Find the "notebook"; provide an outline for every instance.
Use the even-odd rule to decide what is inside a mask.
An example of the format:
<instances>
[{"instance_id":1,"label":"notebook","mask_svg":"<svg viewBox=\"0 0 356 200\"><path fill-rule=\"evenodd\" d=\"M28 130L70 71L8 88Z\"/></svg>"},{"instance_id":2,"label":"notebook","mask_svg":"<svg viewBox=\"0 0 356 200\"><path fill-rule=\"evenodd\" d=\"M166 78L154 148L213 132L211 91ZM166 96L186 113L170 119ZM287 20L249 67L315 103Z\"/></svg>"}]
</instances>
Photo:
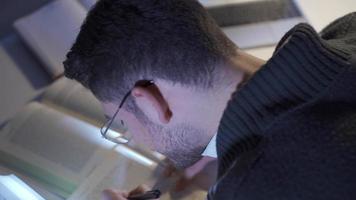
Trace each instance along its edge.
<instances>
[{"instance_id":1,"label":"notebook","mask_svg":"<svg viewBox=\"0 0 356 200\"><path fill-rule=\"evenodd\" d=\"M101 191L108 188L115 188L129 191L142 184L158 180L162 169L160 162L165 158L157 153L136 145L118 145L102 138L99 128L103 123L104 119L100 104L89 91L76 82L65 78L61 78L46 89L42 96L35 102L31 102L0 130L0 164L30 178L48 191L63 199L77 200L100 199ZM205 199L205 192L191 187L185 199ZM168 192L160 199L172 199L172 193ZM120 135L121 133L115 132L114 134Z\"/></svg>"}]
</instances>

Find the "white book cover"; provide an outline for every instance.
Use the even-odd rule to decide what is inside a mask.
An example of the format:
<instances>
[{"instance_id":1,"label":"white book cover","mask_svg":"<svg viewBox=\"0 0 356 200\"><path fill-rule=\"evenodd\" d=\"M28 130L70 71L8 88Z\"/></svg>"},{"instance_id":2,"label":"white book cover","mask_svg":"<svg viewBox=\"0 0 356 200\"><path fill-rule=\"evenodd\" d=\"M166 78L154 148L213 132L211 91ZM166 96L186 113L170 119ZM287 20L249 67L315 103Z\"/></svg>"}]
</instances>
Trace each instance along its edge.
<instances>
[{"instance_id":1,"label":"white book cover","mask_svg":"<svg viewBox=\"0 0 356 200\"><path fill-rule=\"evenodd\" d=\"M42 197L29 186L20 179L11 173L10 175L6 175L0 176L0 199L3 200L46 200Z\"/></svg>"},{"instance_id":2,"label":"white book cover","mask_svg":"<svg viewBox=\"0 0 356 200\"><path fill-rule=\"evenodd\" d=\"M0 147L0 163L5 166L39 181L50 191L64 197L71 195L74 191L87 177L97 167L97 163L102 163L105 159L107 154L115 145L110 142L103 139L100 134L98 128L92 125L39 103L31 103L1 130Z\"/></svg>"}]
</instances>

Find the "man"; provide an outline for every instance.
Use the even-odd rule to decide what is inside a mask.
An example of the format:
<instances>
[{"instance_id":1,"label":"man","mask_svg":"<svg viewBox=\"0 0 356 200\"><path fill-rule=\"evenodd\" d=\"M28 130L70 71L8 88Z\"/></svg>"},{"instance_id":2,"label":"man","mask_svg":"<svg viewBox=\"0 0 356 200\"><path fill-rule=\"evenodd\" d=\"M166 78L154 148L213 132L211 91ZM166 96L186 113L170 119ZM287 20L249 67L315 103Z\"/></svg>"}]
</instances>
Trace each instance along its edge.
<instances>
[{"instance_id":1,"label":"man","mask_svg":"<svg viewBox=\"0 0 356 200\"><path fill-rule=\"evenodd\" d=\"M209 143L214 143L214 136L217 132L218 179L209 191L208 198L213 199L352 199L356 198L356 67L355 63L356 43L356 14L352 13L334 22L319 35L307 24L297 25L282 38L272 58L266 62L245 53L228 39L199 3L195 0L101 0L91 10L64 64L66 76L77 80L92 91L101 102L108 116L113 117L126 93L132 91L115 119L115 123L124 122L132 134L134 140L164 154L179 168L186 168L196 163ZM117 199L125 199L128 195L111 190L110 195ZM214 150L207 155L214 156Z\"/></svg>"}]
</instances>

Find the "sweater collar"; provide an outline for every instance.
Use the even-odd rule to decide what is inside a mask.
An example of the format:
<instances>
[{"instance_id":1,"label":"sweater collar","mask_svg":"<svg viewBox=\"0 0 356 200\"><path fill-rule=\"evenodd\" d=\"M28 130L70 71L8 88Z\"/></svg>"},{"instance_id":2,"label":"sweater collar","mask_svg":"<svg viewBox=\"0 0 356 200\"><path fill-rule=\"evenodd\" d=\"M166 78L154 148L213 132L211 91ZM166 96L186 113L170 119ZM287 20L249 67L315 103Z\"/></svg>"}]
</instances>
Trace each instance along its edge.
<instances>
[{"instance_id":1,"label":"sweater collar","mask_svg":"<svg viewBox=\"0 0 356 200\"><path fill-rule=\"evenodd\" d=\"M343 71L348 64L345 57L335 54L330 46L324 41L319 36L312 27L306 24L299 24L289 31L278 44L273 56L242 88L237 90L233 95L226 108L220 123L217 138L217 148L219 160L221 168L228 166L238 155L257 146L259 142L264 136L264 131L286 113L304 104L312 99L328 87L338 74Z\"/></svg>"}]
</instances>

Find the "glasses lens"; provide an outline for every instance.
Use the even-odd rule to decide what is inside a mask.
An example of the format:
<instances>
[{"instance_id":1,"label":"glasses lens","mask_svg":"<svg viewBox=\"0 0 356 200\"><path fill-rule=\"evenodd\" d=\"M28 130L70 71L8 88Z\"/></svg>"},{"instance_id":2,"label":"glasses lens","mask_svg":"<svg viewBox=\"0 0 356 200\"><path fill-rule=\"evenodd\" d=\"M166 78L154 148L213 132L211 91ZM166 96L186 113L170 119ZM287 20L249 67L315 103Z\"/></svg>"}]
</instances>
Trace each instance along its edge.
<instances>
[{"instance_id":1,"label":"glasses lens","mask_svg":"<svg viewBox=\"0 0 356 200\"><path fill-rule=\"evenodd\" d=\"M124 144L128 143L130 139L126 138L123 134L125 134L126 131L127 133L127 128L122 120L120 120L120 125L113 125L116 123L111 123L111 120L109 120L101 127L100 131L103 137L106 139L118 144Z\"/></svg>"},{"instance_id":2,"label":"glasses lens","mask_svg":"<svg viewBox=\"0 0 356 200\"><path fill-rule=\"evenodd\" d=\"M107 139L115 143L120 144L126 144L131 140L127 138L118 132L114 131L110 129L109 129L106 134L106 139Z\"/></svg>"},{"instance_id":3,"label":"glasses lens","mask_svg":"<svg viewBox=\"0 0 356 200\"><path fill-rule=\"evenodd\" d=\"M123 120L119 120L118 118L117 123L113 122L110 128L110 129L118 132L124 134L128 129L128 128L124 122Z\"/></svg>"}]
</instances>

